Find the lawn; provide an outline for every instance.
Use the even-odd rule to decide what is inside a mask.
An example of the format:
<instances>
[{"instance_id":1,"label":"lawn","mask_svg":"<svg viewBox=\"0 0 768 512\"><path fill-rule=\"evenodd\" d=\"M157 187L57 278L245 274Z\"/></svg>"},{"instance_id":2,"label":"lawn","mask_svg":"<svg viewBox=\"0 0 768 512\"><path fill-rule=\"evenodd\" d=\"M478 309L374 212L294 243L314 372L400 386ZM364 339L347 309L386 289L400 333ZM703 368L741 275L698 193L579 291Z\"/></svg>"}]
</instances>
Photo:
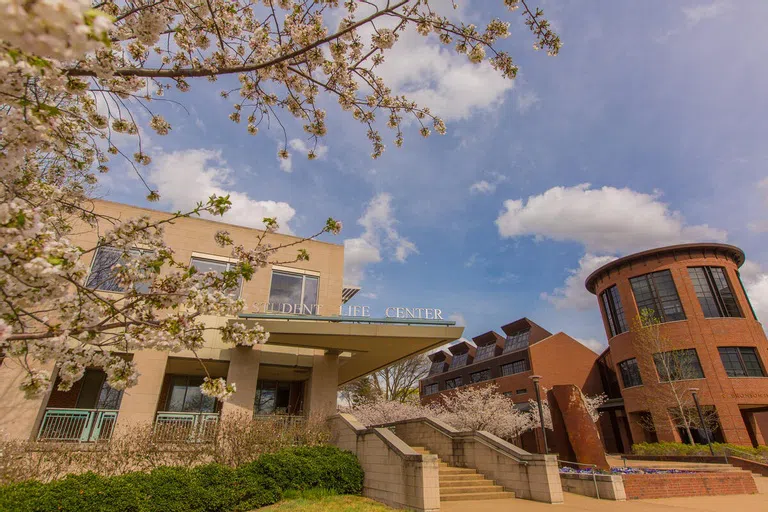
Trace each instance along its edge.
<instances>
[{"instance_id":1,"label":"lawn","mask_svg":"<svg viewBox=\"0 0 768 512\"><path fill-rule=\"evenodd\" d=\"M346 495L335 495L319 490L314 490L301 493L286 493L284 500L276 504L261 509L257 512L292 512L296 511L307 512L391 512L393 509L369 499L358 496Z\"/></svg>"}]
</instances>

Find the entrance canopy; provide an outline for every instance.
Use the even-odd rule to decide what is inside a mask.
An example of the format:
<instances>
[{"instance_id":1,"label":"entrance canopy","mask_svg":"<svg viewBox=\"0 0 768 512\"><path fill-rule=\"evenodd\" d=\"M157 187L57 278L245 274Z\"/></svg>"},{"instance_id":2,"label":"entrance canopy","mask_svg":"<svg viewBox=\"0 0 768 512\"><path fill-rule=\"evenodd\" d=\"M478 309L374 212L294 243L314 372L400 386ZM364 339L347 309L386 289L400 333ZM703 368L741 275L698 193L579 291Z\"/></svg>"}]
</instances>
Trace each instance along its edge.
<instances>
[{"instance_id":1,"label":"entrance canopy","mask_svg":"<svg viewBox=\"0 0 768 512\"><path fill-rule=\"evenodd\" d=\"M262 325L270 334L267 344L319 349L339 353L348 352L352 356L343 360L339 370L339 386L399 361L454 341L462 336L464 328L455 326L454 321L387 318L334 317L263 314L242 314L237 322Z\"/></svg>"}]
</instances>

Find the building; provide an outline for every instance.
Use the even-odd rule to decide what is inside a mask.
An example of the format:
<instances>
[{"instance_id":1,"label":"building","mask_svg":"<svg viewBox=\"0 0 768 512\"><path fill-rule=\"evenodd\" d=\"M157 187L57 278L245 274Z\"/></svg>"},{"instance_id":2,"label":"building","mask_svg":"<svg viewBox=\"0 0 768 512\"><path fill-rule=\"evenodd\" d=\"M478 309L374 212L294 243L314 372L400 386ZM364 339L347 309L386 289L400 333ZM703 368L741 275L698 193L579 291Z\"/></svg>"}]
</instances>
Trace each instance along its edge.
<instances>
[{"instance_id":1,"label":"building","mask_svg":"<svg viewBox=\"0 0 768 512\"><path fill-rule=\"evenodd\" d=\"M199 353L212 377L222 377L237 384L237 391L225 404L200 394L199 386L205 373L192 352L171 353L148 350L124 355L134 361L141 376L137 385L121 393L106 386L104 372L93 368L67 393L52 389L40 399L26 400L18 388L23 374L9 357L0 362L0 431L16 439L91 441L108 438L114 429L139 423L182 424L193 430L205 430L229 412L239 412L256 417L277 414L303 418L335 412L338 386L404 358L419 354L459 338L464 330L426 310L426 319L410 320L407 308L395 308L391 318L372 318L365 308L353 308L353 316L340 316L340 307L360 288L343 286L344 246L308 240L276 257L281 261L294 259L296 248L305 248L311 255L310 260L262 269L236 291L247 306L239 321L262 324L270 334L267 344L251 347L234 347L223 343L216 330L206 334L206 346ZM216 245L213 234L226 227L236 244L248 245L263 231L197 218L183 218L166 227L165 239L179 260L189 262L200 270L225 270L232 262L230 250ZM88 255L91 271L86 280L102 293L120 293L120 288L108 277L111 266L121 258L114 249L104 248ZM146 215L153 219L168 218L166 213L103 201L95 201L95 212L121 220ZM97 232L86 229L72 241L84 247L96 246ZM282 234L268 234L266 241L274 246L299 239ZM218 326L237 319L206 316L207 325ZM55 377L55 364L48 367Z\"/></svg>"},{"instance_id":2,"label":"building","mask_svg":"<svg viewBox=\"0 0 768 512\"><path fill-rule=\"evenodd\" d=\"M420 381L420 396L423 405L440 399L441 395L459 387L492 383L496 385L499 391L510 397L522 409L527 409L528 399L535 399L535 391L530 376L541 375L540 385L546 389L559 384L577 384L587 395L599 394L603 391L600 375L595 364L598 355L573 338L562 332L553 334L525 317L502 326L503 336L493 331L486 332L473 338L474 345L465 340L430 355L431 366L428 376ZM537 451L537 432L523 435L520 442L525 450Z\"/></svg>"},{"instance_id":3,"label":"building","mask_svg":"<svg viewBox=\"0 0 768 512\"><path fill-rule=\"evenodd\" d=\"M719 427L712 432L715 440L744 445L764 445L768 436L768 383L766 368L768 357L768 339L751 306L739 275L739 268L746 260L743 251L734 246L711 243L695 243L652 249L617 259L596 270L586 280L586 288L597 296L610 347L599 357L598 364L605 389L611 399L604 409L609 410L608 423L603 430L607 448L645 441L686 441L686 436L673 425L668 406L657 399L670 387L665 382L683 380L689 381L691 389L697 389L701 406L719 421ZM651 354L630 327L642 310L652 311L661 323L658 330L678 356L684 357L692 371L684 376L663 369L663 354ZM705 441L704 431L695 431L696 442Z\"/></svg>"}]
</instances>

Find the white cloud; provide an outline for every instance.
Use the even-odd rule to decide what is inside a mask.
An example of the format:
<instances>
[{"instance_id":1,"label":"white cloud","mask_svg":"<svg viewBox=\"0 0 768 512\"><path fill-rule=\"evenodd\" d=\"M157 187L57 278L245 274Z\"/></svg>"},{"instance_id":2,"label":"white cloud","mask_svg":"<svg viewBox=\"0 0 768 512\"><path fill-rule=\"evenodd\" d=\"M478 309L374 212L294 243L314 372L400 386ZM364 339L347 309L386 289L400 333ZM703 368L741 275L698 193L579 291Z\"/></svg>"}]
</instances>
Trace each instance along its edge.
<instances>
[{"instance_id":1,"label":"white cloud","mask_svg":"<svg viewBox=\"0 0 768 512\"><path fill-rule=\"evenodd\" d=\"M400 235L396 228L397 221L394 217L391 205L391 196L386 193L380 193L369 202L364 213L357 222L365 229L360 237L345 240L345 282L352 284L358 284L364 277L366 266L372 263L379 263L382 259L382 252L388 253L392 259L401 263L405 262L410 254L418 254L418 249L414 243Z\"/></svg>"},{"instance_id":2,"label":"white cloud","mask_svg":"<svg viewBox=\"0 0 768 512\"><path fill-rule=\"evenodd\" d=\"M751 231L759 233L768 232L768 220L762 219L748 224L748 227ZM757 188L760 193L763 194L763 202L765 206L768 206L768 178L765 178L757 184Z\"/></svg>"},{"instance_id":3,"label":"white cloud","mask_svg":"<svg viewBox=\"0 0 768 512\"><path fill-rule=\"evenodd\" d=\"M587 250L596 253L611 253L635 251L664 245L697 241L725 241L727 232L704 225L688 225L680 213L669 209L668 205L659 201L659 195L642 193L626 188L603 187L599 189L591 189L589 184L582 184L572 187L554 187L539 195L531 196L526 200L507 200L496 222L501 237L514 237L530 235L560 241L575 241L583 244Z\"/></svg>"},{"instance_id":4,"label":"white cloud","mask_svg":"<svg viewBox=\"0 0 768 512\"><path fill-rule=\"evenodd\" d=\"M598 354L602 353L607 347L607 342L602 342L592 338L586 339L574 338L580 343L590 349L594 352Z\"/></svg>"},{"instance_id":5,"label":"white cloud","mask_svg":"<svg viewBox=\"0 0 768 512\"><path fill-rule=\"evenodd\" d=\"M328 152L328 147L319 143L315 146L311 146L301 139L291 139L288 143L288 147L293 151L301 154L302 157L306 158L310 151L314 151L316 159L325 159ZM287 173L291 173L293 170L293 155L290 151L287 158L282 158L278 155L277 157L279 164L281 170ZM278 149L282 149L282 146L278 146Z\"/></svg>"},{"instance_id":6,"label":"white cloud","mask_svg":"<svg viewBox=\"0 0 768 512\"><path fill-rule=\"evenodd\" d=\"M691 7L684 7L681 9L689 27L692 27L704 20L714 18L726 12L731 6L729 2L718 0L710 4L698 5Z\"/></svg>"},{"instance_id":7,"label":"white cloud","mask_svg":"<svg viewBox=\"0 0 768 512\"><path fill-rule=\"evenodd\" d=\"M464 315L460 312L455 312L448 315L447 319L450 320L455 321L457 326L466 326L466 321Z\"/></svg>"},{"instance_id":8,"label":"white cloud","mask_svg":"<svg viewBox=\"0 0 768 512\"><path fill-rule=\"evenodd\" d=\"M465 268L470 268L474 266L485 266L488 264L488 260L483 257L478 253L472 253L464 264Z\"/></svg>"},{"instance_id":9,"label":"white cloud","mask_svg":"<svg viewBox=\"0 0 768 512\"><path fill-rule=\"evenodd\" d=\"M487 280L494 284L503 284L508 283L515 282L520 278L517 274L509 272L505 272L498 276L492 277Z\"/></svg>"},{"instance_id":10,"label":"white cloud","mask_svg":"<svg viewBox=\"0 0 768 512\"><path fill-rule=\"evenodd\" d=\"M541 293L541 298L547 300L554 305L558 309L592 310L596 307L596 299L594 295L587 291L584 282L589 275L600 267L616 259L614 256L598 256L587 253L579 259L579 267L575 269L569 269L569 275L566 279L563 287L557 288L550 294L546 293Z\"/></svg>"},{"instance_id":11,"label":"white cloud","mask_svg":"<svg viewBox=\"0 0 768 512\"><path fill-rule=\"evenodd\" d=\"M263 201L253 199L246 193L240 192L232 179L233 172L222 157L220 151L193 149L153 155L153 164L146 178L157 187L163 201L169 203L174 210L192 209L198 202L206 199L212 194L229 195L233 206L223 217L215 217L217 220L250 227L263 228L263 217L276 217L283 233L292 233L288 224L297 213L287 202Z\"/></svg>"},{"instance_id":12,"label":"white cloud","mask_svg":"<svg viewBox=\"0 0 768 512\"><path fill-rule=\"evenodd\" d=\"M763 324L764 329L768 330L768 272L755 262L747 260L740 269L740 274L751 303L757 317ZM749 312L744 313L749 315Z\"/></svg>"},{"instance_id":13,"label":"white cloud","mask_svg":"<svg viewBox=\"0 0 768 512\"><path fill-rule=\"evenodd\" d=\"M473 193L487 194L492 193L496 190L496 184L492 184L485 180L480 181L472 184L469 189L470 192Z\"/></svg>"},{"instance_id":14,"label":"white cloud","mask_svg":"<svg viewBox=\"0 0 768 512\"><path fill-rule=\"evenodd\" d=\"M516 98L516 106L518 111L522 114L526 113L534 106L540 102L539 96L533 91L526 91L517 93Z\"/></svg>"},{"instance_id":15,"label":"white cloud","mask_svg":"<svg viewBox=\"0 0 768 512\"><path fill-rule=\"evenodd\" d=\"M364 292L360 294L362 296L361 297L373 300L378 298L378 296L376 293L370 292Z\"/></svg>"}]
</instances>

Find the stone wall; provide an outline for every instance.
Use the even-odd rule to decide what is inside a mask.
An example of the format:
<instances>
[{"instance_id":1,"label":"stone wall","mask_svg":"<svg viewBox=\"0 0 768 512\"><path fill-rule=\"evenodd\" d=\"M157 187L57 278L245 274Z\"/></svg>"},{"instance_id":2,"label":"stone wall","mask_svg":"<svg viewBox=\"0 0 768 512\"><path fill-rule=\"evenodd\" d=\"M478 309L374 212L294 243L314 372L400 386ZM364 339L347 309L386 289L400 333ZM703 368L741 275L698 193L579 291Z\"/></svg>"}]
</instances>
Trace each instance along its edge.
<instances>
[{"instance_id":1,"label":"stone wall","mask_svg":"<svg viewBox=\"0 0 768 512\"><path fill-rule=\"evenodd\" d=\"M586 474L560 474L563 491L586 496L597 498L599 493L599 499L622 501L626 500L626 496L623 481L621 475L612 475L598 474L594 475Z\"/></svg>"},{"instance_id":2,"label":"stone wall","mask_svg":"<svg viewBox=\"0 0 768 512\"><path fill-rule=\"evenodd\" d=\"M556 456L530 453L486 432L460 431L431 418L421 418L390 423L383 426L394 430L396 436L411 445L425 447L449 465L472 468L503 487L507 490L515 492L516 497L549 503L562 503L563 497Z\"/></svg>"},{"instance_id":3,"label":"stone wall","mask_svg":"<svg viewBox=\"0 0 768 512\"><path fill-rule=\"evenodd\" d=\"M356 454L365 472L363 495L392 507L427 512L440 511L439 477L438 463L436 455L423 455L416 452L389 430L382 428L366 428L352 416L347 414L338 414L328 419L332 444Z\"/></svg>"},{"instance_id":4,"label":"stone wall","mask_svg":"<svg viewBox=\"0 0 768 512\"><path fill-rule=\"evenodd\" d=\"M694 473L686 474L637 474L623 475L624 487L627 499L647 499L673 497L706 496L740 494L754 494L758 493L754 479L750 472L745 471L733 472Z\"/></svg>"}]
</instances>

